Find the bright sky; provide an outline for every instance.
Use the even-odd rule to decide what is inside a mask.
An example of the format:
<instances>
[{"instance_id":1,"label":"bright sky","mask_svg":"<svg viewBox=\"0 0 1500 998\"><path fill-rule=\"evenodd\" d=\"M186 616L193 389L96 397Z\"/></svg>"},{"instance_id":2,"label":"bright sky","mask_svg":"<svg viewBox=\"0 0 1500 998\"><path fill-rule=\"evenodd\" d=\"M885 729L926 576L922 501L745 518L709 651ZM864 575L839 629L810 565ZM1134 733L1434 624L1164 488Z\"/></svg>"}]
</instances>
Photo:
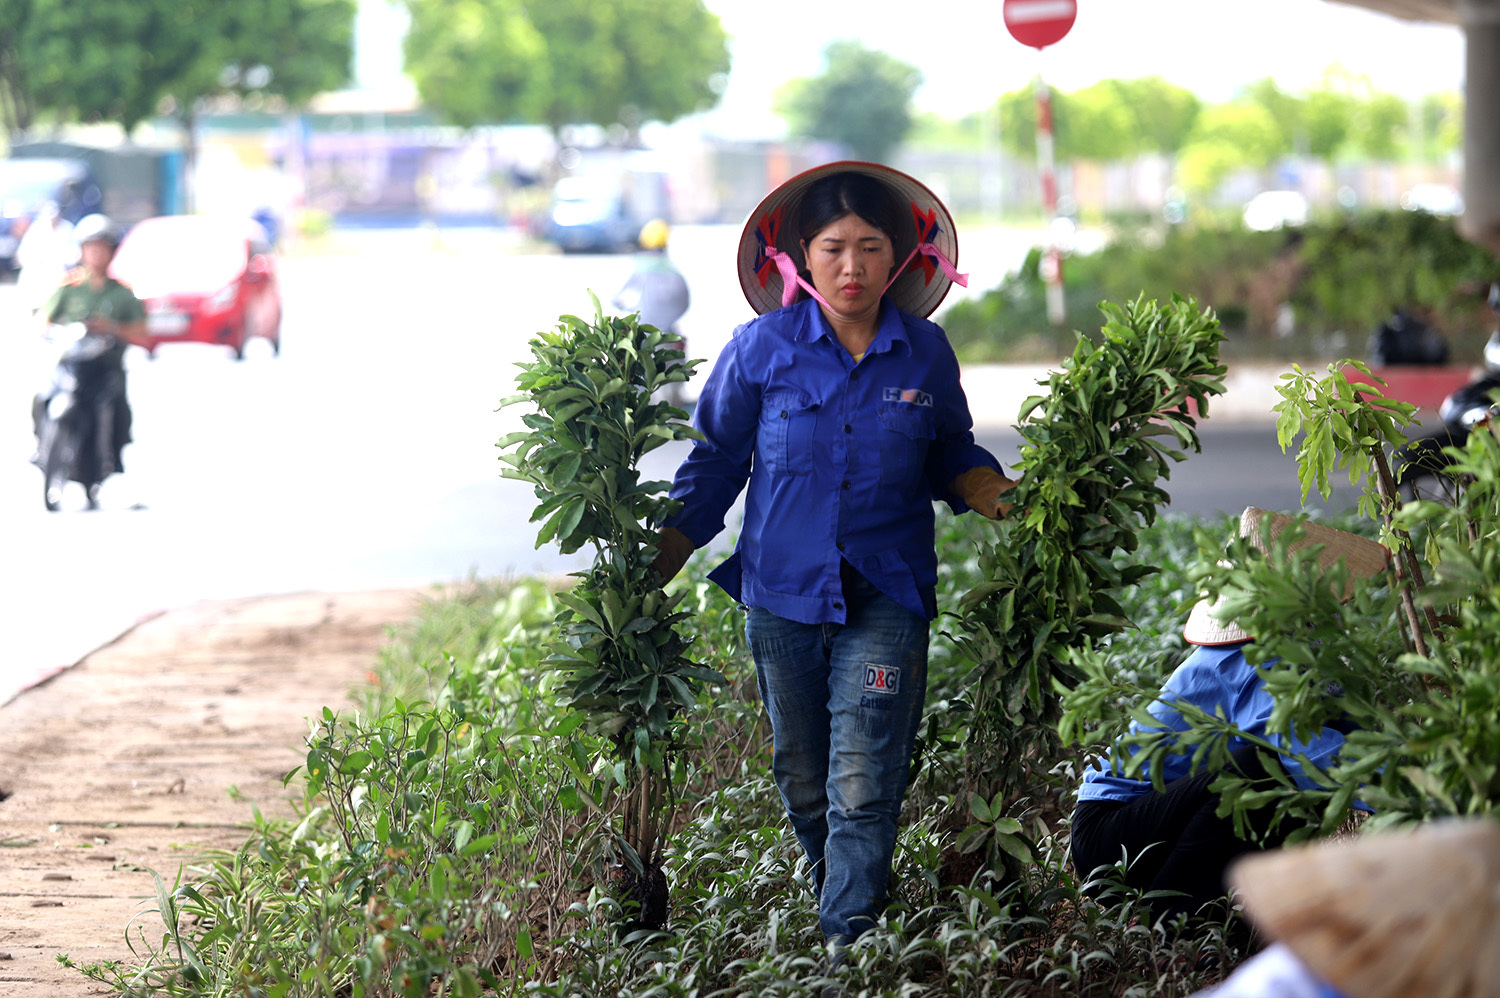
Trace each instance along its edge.
<instances>
[{"instance_id":1,"label":"bright sky","mask_svg":"<svg viewBox=\"0 0 1500 998\"><path fill-rule=\"evenodd\" d=\"M1040 52L1015 42L1004 28L1001 0L705 0L731 34L732 72L722 106L711 117L713 131L735 138L781 135L782 125L770 109L772 92L785 80L820 73L822 48L837 38L854 38L921 68L927 81L915 97L919 108L956 118L987 105L1000 94L1023 87L1038 73L1058 90L1075 90L1102 79L1159 75L1212 101L1228 100L1238 87L1269 75L1293 92L1314 83L1331 63L1370 77L1377 88L1406 97L1462 89L1464 40L1459 28L1410 22L1328 0L1079 0L1076 24L1064 40Z\"/></svg>"}]
</instances>

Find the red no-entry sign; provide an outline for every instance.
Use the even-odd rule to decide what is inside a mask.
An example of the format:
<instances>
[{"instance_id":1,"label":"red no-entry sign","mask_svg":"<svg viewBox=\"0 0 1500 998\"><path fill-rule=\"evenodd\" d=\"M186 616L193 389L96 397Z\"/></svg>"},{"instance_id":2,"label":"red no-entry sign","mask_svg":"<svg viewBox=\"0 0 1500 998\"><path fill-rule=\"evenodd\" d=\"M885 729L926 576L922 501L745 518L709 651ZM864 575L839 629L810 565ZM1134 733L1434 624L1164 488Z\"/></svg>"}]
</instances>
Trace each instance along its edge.
<instances>
[{"instance_id":1,"label":"red no-entry sign","mask_svg":"<svg viewBox=\"0 0 1500 998\"><path fill-rule=\"evenodd\" d=\"M1039 49L1055 43L1063 38L1075 23L1077 9L1076 0L1004 0L1003 15L1005 25L1014 38L1023 44Z\"/></svg>"}]
</instances>

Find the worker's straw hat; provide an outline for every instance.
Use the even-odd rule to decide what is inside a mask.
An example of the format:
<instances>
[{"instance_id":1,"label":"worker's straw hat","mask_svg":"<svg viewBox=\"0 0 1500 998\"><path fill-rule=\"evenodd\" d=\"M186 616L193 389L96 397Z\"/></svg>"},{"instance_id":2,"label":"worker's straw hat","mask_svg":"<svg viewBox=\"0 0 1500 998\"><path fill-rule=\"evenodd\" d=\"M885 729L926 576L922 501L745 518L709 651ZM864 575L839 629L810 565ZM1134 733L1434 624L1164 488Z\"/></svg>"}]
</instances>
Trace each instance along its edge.
<instances>
[{"instance_id":1,"label":"worker's straw hat","mask_svg":"<svg viewBox=\"0 0 1500 998\"><path fill-rule=\"evenodd\" d=\"M896 260L908 262L886 293L898 309L925 318L938 307L954 281L966 282L957 272L958 246L954 221L940 198L916 179L882 164L859 161L839 161L809 169L782 183L762 200L746 221L738 247L737 268L742 291L757 313L764 314L796 301L800 291L794 286L788 289L785 274L774 258L781 253L801 271L806 271L797 225L803 196L814 182L841 172L864 174L885 186L899 230L895 235L893 249Z\"/></svg>"},{"instance_id":2,"label":"worker's straw hat","mask_svg":"<svg viewBox=\"0 0 1500 998\"><path fill-rule=\"evenodd\" d=\"M1289 548L1293 551L1322 547L1316 559L1324 571L1343 561L1349 573L1342 599L1351 597L1356 580L1372 578L1385 570L1389 562L1390 554L1387 548L1375 541L1321 524L1249 506L1242 513L1238 534L1262 553L1269 553L1268 543L1273 545L1288 527L1298 523L1302 531L1301 537ZM1184 639L1195 645L1222 645L1246 641L1253 637L1235 621L1221 619L1218 613L1223 598L1211 602L1202 598L1193 606L1184 629Z\"/></svg>"},{"instance_id":3,"label":"worker's straw hat","mask_svg":"<svg viewBox=\"0 0 1500 998\"><path fill-rule=\"evenodd\" d=\"M1247 855L1232 867L1230 877L1253 924L1291 949L1311 972L1351 998L1493 998L1500 995L1500 826L1490 819L1452 820L1431 823L1416 830L1364 836L1351 840Z\"/></svg>"}]
</instances>

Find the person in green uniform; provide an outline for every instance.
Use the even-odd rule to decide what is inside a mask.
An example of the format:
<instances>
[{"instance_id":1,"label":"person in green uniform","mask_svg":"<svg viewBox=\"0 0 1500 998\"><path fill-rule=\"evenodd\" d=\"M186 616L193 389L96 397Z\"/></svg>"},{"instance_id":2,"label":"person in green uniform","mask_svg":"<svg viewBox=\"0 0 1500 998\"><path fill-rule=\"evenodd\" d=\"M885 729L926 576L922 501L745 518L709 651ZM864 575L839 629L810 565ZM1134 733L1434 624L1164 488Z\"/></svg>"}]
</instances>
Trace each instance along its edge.
<instances>
[{"instance_id":1,"label":"person in green uniform","mask_svg":"<svg viewBox=\"0 0 1500 998\"><path fill-rule=\"evenodd\" d=\"M123 471L122 450L130 438L131 414L127 399L123 355L128 344L147 344L144 307L130 288L107 274L123 233L119 226L105 216L96 214L82 218L74 229L82 260L37 312L47 324L83 323L89 334L111 338L111 348L89 364L77 387L78 394L95 408L93 459L98 463L83 476L89 484L89 505L96 504L98 485L107 475ZM39 394L33 405L34 426L40 436L41 417L47 400Z\"/></svg>"}]
</instances>

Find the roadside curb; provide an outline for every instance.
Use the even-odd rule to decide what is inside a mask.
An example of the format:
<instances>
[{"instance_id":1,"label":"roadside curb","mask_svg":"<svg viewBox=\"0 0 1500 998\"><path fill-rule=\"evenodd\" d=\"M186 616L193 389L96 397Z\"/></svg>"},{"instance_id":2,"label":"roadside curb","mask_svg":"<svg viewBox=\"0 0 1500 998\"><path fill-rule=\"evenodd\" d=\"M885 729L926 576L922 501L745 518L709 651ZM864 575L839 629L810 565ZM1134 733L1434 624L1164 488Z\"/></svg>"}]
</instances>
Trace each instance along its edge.
<instances>
[{"instance_id":1,"label":"roadside curb","mask_svg":"<svg viewBox=\"0 0 1500 998\"><path fill-rule=\"evenodd\" d=\"M38 667L29 674L24 674L17 685L11 688L0 688L0 710L21 695L44 685L96 654L119 643L141 626L168 613L166 609L157 609L141 614L122 628L115 631L112 636L96 643L91 642L88 650L68 660Z\"/></svg>"},{"instance_id":2,"label":"roadside curb","mask_svg":"<svg viewBox=\"0 0 1500 998\"><path fill-rule=\"evenodd\" d=\"M413 620L429 587L338 593L313 592L200 602L146 617L77 663L0 708L0 830L6 861L0 865L0 991L8 998L86 998L102 988L55 959L63 952L79 964L133 959L125 934L128 925L160 935L149 916L153 869L170 885L184 866L218 850L236 850L247 840L254 815L292 817L294 797L281 778L301 761L308 724L327 706L339 711L353 706L349 693L366 682L391 628Z\"/></svg>"}]
</instances>

